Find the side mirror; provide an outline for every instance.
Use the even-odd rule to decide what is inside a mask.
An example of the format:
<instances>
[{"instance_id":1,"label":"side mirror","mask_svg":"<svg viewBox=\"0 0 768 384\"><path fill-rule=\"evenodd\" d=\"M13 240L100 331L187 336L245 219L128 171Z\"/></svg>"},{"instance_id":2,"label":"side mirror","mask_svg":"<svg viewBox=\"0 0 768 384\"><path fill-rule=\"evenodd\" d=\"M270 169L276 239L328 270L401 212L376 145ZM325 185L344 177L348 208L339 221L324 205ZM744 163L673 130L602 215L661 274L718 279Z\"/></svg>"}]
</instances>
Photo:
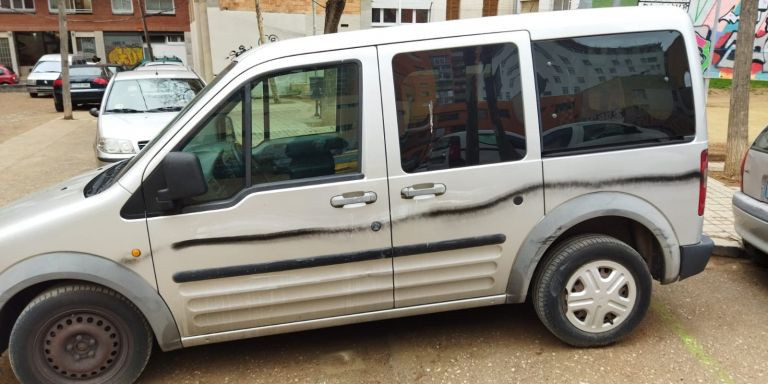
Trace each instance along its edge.
<instances>
[{"instance_id":1,"label":"side mirror","mask_svg":"<svg viewBox=\"0 0 768 384\"><path fill-rule=\"evenodd\" d=\"M99 115L99 109L98 109L94 107L89 110L90 115L92 115L94 117L98 117Z\"/></svg>"},{"instance_id":2,"label":"side mirror","mask_svg":"<svg viewBox=\"0 0 768 384\"><path fill-rule=\"evenodd\" d=\"M183 152L170 152L165 158L162 163L166 186L166 188L162 189L157 192L157 198L159 202L169 203L173 204L176 201L201 195L207 192L207 184L204 177L199 159L195 154Z\"/></svg>"}]
</instances>

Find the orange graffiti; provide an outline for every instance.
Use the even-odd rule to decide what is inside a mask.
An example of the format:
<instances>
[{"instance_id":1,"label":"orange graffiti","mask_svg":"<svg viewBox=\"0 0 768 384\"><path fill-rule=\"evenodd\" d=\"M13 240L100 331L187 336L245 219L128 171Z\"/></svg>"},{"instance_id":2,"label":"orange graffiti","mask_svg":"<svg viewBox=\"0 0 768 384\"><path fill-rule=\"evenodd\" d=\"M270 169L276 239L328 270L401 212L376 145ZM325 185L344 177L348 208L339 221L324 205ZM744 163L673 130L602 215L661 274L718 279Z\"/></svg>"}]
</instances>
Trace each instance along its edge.
<instances>
[{"instance_id":1,"label":"orange graffiti","mask_svg":"<svg viewBox=\"0 0 768 384\"><path fill-rule=\"evenodd\" d=\"M143 60L143 49L139 47L117 47L108 52L108 61L111 63L123 65L129 65L131 66L136 64Z\"/></svg>"}]
</instances>

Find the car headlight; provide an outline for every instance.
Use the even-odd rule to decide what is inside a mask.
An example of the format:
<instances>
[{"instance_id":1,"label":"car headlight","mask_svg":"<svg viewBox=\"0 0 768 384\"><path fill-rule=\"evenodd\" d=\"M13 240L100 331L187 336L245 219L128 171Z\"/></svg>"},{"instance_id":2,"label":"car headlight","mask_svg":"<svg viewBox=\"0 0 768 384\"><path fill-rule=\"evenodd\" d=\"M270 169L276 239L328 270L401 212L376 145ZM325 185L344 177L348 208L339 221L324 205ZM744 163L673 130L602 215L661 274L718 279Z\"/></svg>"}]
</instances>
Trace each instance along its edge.
<instances>
[{"instance_id":1,"label":"car headlight","mask_svg":"<svg viewBox=\"0 0 768 384\"><path fill-rule=\"evenodd\" d=\"M98 143L98 149L102 152L113 154L134 154L135 152L134 148L131 142L132 141L121 139L101 138Z\"/></svg>"}]
</instances>

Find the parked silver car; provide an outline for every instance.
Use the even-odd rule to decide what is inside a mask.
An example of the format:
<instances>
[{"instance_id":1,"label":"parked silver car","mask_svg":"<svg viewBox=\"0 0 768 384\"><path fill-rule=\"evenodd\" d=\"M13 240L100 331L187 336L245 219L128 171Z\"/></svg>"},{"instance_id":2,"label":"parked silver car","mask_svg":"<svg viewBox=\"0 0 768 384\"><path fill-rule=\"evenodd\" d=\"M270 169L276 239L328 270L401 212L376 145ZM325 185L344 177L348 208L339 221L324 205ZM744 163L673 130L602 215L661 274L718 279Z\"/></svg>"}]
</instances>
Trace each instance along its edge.
<instances>
[{"instance_id":1,"label":"parked silver car","mask_svg":"<svg viewBox=\"0 0 768 384\"><path fill-rule=\"evenodd\" d=\"M115 76L106 90L100 109L93 108L90 113L98 118L98 129L95 144L95 151L98 158L103 161L118 161L134 156L204 87L204 83L195 73L177 65L177 70L149 71L134 71L122 72Z\"/></svg>"},{"instance_id":2,"label":"parked silver car","mask_svg":"<svg viewBox=\"0 0 768 384\"><path fill-rule=\"evenodd\" d=\"M743 238L745 249L755 261L764 266L768 266L768 218L768 127L766 127L753 144L745 156L742 164L741 191L735 193L732 201L736 232Z\"/></svg>"}]
</instances>

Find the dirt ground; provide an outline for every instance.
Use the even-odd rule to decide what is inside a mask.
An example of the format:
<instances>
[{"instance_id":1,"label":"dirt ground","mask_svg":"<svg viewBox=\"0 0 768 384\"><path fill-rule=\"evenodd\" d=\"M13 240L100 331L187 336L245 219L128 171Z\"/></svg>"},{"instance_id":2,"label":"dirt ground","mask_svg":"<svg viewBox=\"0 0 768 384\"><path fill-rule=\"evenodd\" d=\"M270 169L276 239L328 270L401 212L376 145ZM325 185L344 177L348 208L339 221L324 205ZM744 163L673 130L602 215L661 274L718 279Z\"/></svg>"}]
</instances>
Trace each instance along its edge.
<instances>
[{"instance_id":1,"label":"dirt ground","mask_svg":"<svg viewBox=\"0 0 768 384\"><path fill-rule=\"evenodd\" d=\"M710 147L710 158L713 159L724 156L725 146L727 139L728 116L730 100L730 90L713 89L709 93L707 104L708 132ZM768 124L768 89L752 90L750 97L749 122L749 137L750 143Z\"/></svg>"}]
</instances>

